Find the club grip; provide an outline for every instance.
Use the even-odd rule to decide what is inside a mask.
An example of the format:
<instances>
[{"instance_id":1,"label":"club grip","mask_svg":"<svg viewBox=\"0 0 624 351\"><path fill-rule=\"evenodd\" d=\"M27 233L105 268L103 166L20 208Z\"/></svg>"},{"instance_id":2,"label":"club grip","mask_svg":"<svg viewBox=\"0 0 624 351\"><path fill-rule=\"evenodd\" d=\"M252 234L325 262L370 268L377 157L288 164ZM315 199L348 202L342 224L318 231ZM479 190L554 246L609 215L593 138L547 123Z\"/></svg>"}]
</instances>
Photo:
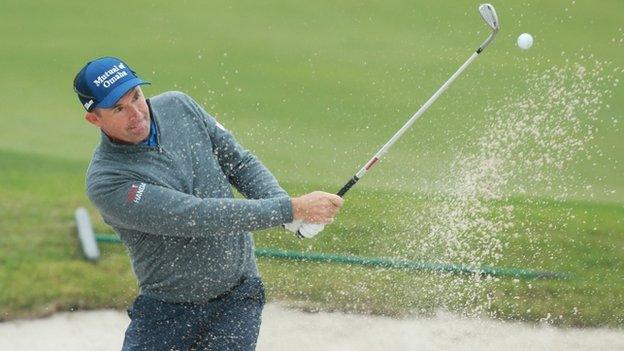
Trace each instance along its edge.
<instances>
[{"instance_id":1,"label":"club grip","mask_svg":"<svg viewBox=\"0 0 624 351\"><path fill-rule=\"evenodd\" d=\"M346 193L348 191L357 183L359 179L357 176L353 176L337 193L338 196L343 197Z\"/></svg>"}]
</instances>

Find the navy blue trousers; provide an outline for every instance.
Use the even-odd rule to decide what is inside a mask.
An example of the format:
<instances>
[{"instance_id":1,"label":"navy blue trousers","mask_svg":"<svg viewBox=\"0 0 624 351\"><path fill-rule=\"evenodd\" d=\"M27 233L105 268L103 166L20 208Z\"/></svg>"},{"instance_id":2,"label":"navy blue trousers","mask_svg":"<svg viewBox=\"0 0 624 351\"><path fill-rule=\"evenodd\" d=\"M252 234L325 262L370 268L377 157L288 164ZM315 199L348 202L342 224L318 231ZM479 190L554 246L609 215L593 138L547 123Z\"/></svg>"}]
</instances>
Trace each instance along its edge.
<instances>
[{"instance_id":1,"label":"navy blue trousers","mask_svg":"<svg viewBox=\"0 0 624 351\"><path fill-rule=\"evenodd\" d=\"M255 350L261 319L261 314L265 300L264 289L260 278L253 277L246 279L230 291L205 304L177 303L169 303L145 296L139 295L128 312L131 322L127 329L122 351L152 350Z\"/></svg>"}]
</instances>

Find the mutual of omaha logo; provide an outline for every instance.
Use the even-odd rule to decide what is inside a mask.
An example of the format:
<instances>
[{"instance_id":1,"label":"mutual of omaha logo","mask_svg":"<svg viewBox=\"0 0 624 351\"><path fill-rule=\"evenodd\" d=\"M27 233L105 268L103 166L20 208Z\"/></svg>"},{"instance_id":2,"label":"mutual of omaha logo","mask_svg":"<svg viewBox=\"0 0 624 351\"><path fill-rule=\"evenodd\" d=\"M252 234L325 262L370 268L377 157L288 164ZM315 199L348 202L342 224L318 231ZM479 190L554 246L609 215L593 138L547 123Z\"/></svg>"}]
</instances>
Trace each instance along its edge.
<instances>
[{"instance_id":1,"label":"mutual of omaha logo","mask_svg":"<svg viewBox=\"0 0 624 351\"><path fill-rule=\"evenodd\" d=\"M146 187L146 183L140 183L138 184L132 184L128 192L128 194L127 198L128 202L139 203L142 197L144 191Z\"/></svg>"},{"instance_id":2,"label":"mutual of omaha logo","mask_svg":"<svg viewBox=\"0 0 624 351\"><path fill-rule=\"evenodd\" d=\"M119 63L106 71L101 75L96 78L98 79L93 80L93 84L98 88L101 84L104 88L108 88L118 80L122 78L127 76L128 74L126 67L123 63Z\"/></svg>"}]
</instances>

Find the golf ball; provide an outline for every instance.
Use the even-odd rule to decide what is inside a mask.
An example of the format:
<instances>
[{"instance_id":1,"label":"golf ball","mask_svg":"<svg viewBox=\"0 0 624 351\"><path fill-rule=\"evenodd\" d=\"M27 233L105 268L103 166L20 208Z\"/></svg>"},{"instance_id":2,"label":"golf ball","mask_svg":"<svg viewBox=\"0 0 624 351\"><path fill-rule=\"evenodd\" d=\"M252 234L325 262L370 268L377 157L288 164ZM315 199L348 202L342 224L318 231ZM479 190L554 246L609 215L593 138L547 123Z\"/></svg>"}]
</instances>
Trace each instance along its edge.
<instances>
[{"instance_id":1,"label":"golf ball","mask_svg":"<svg viewBox=\"0 0 624 351\"><path fill-rule=\"evenodd\" d=\"M523 33L518 37L517 42L518 47L524 50L528 49L532 46L533 42L533 37L528 33Z\"/></svg>"}]
</instances>

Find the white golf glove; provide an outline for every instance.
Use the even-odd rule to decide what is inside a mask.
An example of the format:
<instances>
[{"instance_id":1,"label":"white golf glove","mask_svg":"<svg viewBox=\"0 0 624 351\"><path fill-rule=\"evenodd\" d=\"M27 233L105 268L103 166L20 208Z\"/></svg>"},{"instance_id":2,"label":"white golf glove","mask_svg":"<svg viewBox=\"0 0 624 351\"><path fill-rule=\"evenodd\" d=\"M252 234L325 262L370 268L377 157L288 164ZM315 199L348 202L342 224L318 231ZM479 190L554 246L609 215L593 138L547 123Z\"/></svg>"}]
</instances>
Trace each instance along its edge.
<instances>
[{"instance_id":1,"label":"white golf glove","mask_svg":"<svg viewBox=\"0 0 624 351\"><path fill-rule=\"evenodd\" d=\"M324 229L324 225L311 223L306 223L301 220L295 220L289 223L283 224L284 228L296 234L300 239L307 238L312 238L322 231Z\"/></svg>"},{"instance_id":2,"label":"white golf glove","mask_svg":"<svg viewBox=\"0 0 624 351\"><path fill-rule=\"evenodd\" d=\"M303 222L302 220L293 220L292 222L283 224L283 227L289 231L294 233L296 234L301 226Z\"/></svg>"},{"instance_id":3,"label":"white golf glove","mask_svg":"<svg viewBox=\"0 0 624 351\"><path fill-rule=\"evenodd\" d=\"M299 229L297 233L300 238L311 238L315 236L319 233L324 230L324 225L322 224L310 223L303 222Z\"/></svg>"}]
</instances>

